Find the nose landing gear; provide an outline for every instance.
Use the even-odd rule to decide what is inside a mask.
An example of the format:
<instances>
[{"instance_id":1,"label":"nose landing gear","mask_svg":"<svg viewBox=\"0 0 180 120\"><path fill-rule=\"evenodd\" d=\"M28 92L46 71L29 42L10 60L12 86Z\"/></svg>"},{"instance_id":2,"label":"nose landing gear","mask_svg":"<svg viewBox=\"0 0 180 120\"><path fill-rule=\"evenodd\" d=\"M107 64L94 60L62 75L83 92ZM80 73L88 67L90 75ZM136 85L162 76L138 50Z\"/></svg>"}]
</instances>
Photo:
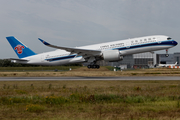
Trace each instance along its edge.
<instances>
[{"instance_id":1,"label":"nose landing gear","mask_svg":"<svg viewBox=\"0 0 180 120\"><path fill-rule=\"evenodd\" d=\"M168 51L168 49L166 49L166 53L165 56L168 57L169 56Z\"/></svg>"}]
</instances>

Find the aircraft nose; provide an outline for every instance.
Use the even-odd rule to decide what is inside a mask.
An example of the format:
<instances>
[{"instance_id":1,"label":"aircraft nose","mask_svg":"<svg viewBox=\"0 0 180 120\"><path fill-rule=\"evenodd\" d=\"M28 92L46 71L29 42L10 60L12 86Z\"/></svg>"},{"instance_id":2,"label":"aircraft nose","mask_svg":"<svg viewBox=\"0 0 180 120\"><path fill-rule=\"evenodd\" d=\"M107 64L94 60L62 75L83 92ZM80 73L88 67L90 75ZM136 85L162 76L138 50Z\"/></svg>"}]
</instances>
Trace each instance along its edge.
<instances>
[{"instance_id":1,"label":"aircraft nose","mask_svg":"<svg viewBox=\"0 0 180 120\"><path fill-rule=\"evenodd\" d=\"M179 42L174 41L172 42L175 47L178 43Z\"/></svg>"}]
</instances>

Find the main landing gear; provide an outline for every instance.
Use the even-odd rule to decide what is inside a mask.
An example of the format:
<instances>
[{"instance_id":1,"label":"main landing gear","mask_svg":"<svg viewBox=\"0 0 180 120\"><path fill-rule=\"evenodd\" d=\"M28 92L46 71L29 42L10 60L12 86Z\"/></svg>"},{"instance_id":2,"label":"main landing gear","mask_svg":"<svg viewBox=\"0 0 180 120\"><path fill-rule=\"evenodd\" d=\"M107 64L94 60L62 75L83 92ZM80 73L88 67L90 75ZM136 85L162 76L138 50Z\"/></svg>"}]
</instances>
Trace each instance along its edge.
<instances>
[{"instance_id":1,"label":"main landing gear","mask_svg":"<svg viewBox=\"0 0 180 120\"><path fill-rule=\"evenodd\" d=\"M91 69L89 68L98 69L101 67L98 65L88 65L87 68Z\"/></svg>"},{"instance_id":2,"label":"main landing gear","mask_svg":"<svg viewBox=\"0 0 180 120\"><path fill-rule=\"evenodd\" d=\"M166 53L165 56L168 57L169 56L168 51L168 49L166 49Z\"/></svg>"},{"instance_id":3,"label":"main landing gear","mask_svg":"<svg viewBox=\"0 0 180 120\"><path fill-rule=\"evenodd\" d=\"M98 69L101 67L98 65L97 66L97 61L95 60L91 62L89 63L91 64L87 65L87 68L91 69L89 68Z\"/></svg>"}]
</instances>

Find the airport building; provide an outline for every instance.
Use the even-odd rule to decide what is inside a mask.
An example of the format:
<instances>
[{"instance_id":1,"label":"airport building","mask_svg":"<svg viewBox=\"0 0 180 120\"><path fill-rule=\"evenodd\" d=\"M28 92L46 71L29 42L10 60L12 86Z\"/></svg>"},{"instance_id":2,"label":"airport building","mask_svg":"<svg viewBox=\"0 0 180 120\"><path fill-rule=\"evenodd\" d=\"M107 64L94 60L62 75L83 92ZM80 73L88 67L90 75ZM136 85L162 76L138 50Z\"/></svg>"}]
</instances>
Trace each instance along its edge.
<instances>
[{"instance_id":1,"label":"airport building","mask_svg":"<svg viewBox=\"0 0 180 120\"><path fill-rule=\"evenodd\" d=\"M124 56L123 60L118 62L109 62L101 61L98 63L102 66L107 66L107 65L111 66L115 66L120 67L124 69L137 68L149 68L154 66L154 64L156 64L155 54L150 52L145 52L147 53L142 53L130 55Z\"/></svg>"},{"instance_id":2,"label":"airport building","mask_svg":"<svg viewBox=\"0 0 180 120\"><path fill-rule=\"evenodd\" d=\"M167 54L156 54L152 52L145 52L147 53L142 53L130 55L124 56L123 60L118 62L109 62L101 61L97 64L100 64L102 66L112 66L121 67L123 69L141 68L152 68L157 64L175 64L173 63L177 62L179 67L180 65L180 52L177 52L173 54L169 54L169 56L168 57L164 56Z\"/></svg>"},{"instance_id":3,"label":"airport building","mask_svg":"<svg viewBox=\"0 0 180 120\"><path fill-rule=\"evenodd\" d=\"M180 53L178 52L173 53L175 54L169 54L168 58L167 56L166 58L165 54L157 54L156 56L157 60L157 64L174 64L176 61L178 66L179 64L180 66L179 62L180 64Z\"/></svg>"},{"instance_id":4,"label":"airport building","mask_svg":"<svg viewBox=\"0 0 180 120\"><path fill-rule=\"evenodd\" d=\"M180 66L180 52L176 52L175 54L174 52L174 63L177 62L177 65Z\"/></svg>"},{"instance_id":5,"label":"airport building","mask_svg":"<svg viewBox=\"0 0 180 120\"><path fill-rule=\"evenodd\" d=\"M169 54L168 58L167 56L166 58L165 54L156 54L156 59L157 57L156 61L157 59L157 64L174 64L174 54Z\"/></svg>"}]
</instances>

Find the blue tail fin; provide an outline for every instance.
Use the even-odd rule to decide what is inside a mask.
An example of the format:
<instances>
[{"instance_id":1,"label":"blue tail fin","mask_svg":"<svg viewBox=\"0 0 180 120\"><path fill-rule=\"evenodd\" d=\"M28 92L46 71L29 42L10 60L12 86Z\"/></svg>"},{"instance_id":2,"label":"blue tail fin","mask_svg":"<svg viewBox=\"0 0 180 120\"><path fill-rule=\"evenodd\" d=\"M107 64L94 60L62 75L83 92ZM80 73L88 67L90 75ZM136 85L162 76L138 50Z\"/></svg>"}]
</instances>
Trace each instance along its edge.
<instances>
[{"instance_id":1,"label":"blue tail fin","mask_svg":"<svg viewBox=\"0 0 180 120\"><path fill-rule=\"evenodd\" d=\"M19 41L14 37L12 36L8 36L10 37L6 37L6 38L12 47L15 52L18 56L20 58L28 57L29 56L36 55L36 53L35 53L25 45Z\"/></svg>"}]
</instances>

